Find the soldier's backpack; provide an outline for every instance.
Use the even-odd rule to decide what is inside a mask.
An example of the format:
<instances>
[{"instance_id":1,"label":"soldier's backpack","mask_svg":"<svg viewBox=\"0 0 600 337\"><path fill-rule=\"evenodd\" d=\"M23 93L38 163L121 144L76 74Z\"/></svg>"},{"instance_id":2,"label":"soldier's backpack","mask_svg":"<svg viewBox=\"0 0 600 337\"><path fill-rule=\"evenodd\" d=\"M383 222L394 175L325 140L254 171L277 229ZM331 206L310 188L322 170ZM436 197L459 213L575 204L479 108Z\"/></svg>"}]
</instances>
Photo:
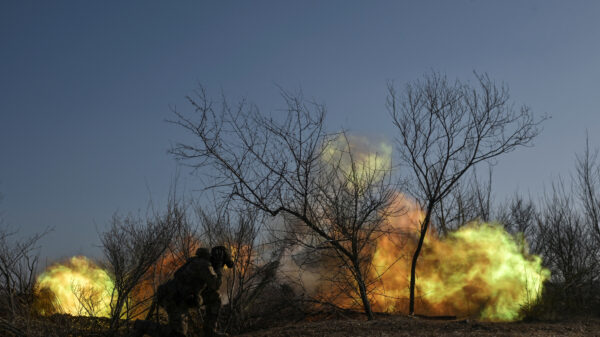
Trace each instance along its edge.
<instances>
[{"instance_id":1,"label":"soldier's backpack","mask_svg":"<svg viewBox=\"0 0 600 337\"><path fill-rule=\"evenodd\" d=\"M198 258L196 257L191 257L193 258L189 258L179 269L178 268L174 274L174 278L178 280L185 280L189 278L193 271L189 270L190 265L194 259Z\"/></svg>"}]
</instances>

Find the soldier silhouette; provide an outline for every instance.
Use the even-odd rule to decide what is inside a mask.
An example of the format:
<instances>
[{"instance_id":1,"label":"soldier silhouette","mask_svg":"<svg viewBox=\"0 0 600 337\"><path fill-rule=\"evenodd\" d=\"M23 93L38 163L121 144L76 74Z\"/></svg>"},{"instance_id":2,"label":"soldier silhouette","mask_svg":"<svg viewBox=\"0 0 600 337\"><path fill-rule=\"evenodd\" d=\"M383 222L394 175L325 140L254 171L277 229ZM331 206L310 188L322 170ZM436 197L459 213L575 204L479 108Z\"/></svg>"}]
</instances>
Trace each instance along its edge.
<instances>
[{"instance_id":1,"label":"soldier silhouette","mask_svg":"<svg viewBox=\"0 0 600 337\"><path fill-rule=\"evenodd\" d=\"M169 321L169 327L167 335L174 337L187 336L187 321L189 309L200 307L200 298L205 308L205 312L203 324L204 337L223 336L229 335L215 331L221 306L221 301L219 290L222 280L223 267L233 268L233 261L227 248L223 246L215 246L210 251L206 248L197 248L196 255L187 260L185 264L175 272L174 277L158 287L155 299L148 314L146 323L148 322L157 306L162 307L167 313ZM147 334L150 329L144 328L144 323L138 324ZM153 332L161 334L157 330Z\"/></svg>"}]
</instances>

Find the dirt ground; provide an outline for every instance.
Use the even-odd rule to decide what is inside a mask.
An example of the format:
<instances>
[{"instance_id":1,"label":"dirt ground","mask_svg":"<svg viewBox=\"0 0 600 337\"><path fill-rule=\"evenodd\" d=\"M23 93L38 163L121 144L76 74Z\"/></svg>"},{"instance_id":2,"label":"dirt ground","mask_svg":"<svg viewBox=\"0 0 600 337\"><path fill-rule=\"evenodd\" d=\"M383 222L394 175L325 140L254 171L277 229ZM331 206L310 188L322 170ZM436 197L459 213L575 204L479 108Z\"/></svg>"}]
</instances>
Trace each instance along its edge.
<instances>
[{"instance_id":1,"label":"dirt ground","mask_svg":"<svg viewBox=\"0 0 600 337\"><path fill-rule=\"evenodd\" d=\"M377 337L398 336L531 336L600 336L600 318L587 319L583 318L553 322L525 322L503 323L480 322L471 320L435 320L420 318L411 318L404 316L392 316L377 319L373 321L359 320L332 320L291 325L248 333L239 336L252 337L297 337L301 336L314 337L369 336Z\"/></svg>"}]
</instances>

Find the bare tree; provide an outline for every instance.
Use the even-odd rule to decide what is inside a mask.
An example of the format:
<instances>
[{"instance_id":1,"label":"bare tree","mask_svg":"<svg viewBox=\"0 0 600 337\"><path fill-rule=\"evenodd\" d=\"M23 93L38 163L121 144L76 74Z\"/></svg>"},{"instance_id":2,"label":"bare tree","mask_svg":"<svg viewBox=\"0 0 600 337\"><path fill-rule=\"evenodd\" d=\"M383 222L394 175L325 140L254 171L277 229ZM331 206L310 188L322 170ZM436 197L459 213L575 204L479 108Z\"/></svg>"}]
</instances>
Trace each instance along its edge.
<instances>
[{"instance_id":1,"label":"bare tree","mask_svg":"<svg viewBox=\"0 0 600 337\"><path fill-rule=\"evenodd\" d=\"M388 108L394 123L398 130L398 141L400 157L404 165L412 172L413 178L410 192L420 203L425 212L425 216L420 226L419 240L412 258L410 288L409 313L414 315L415 276L417 263L430 222L433 211L446 196L450 193L465 174L478 163L491 160L520 146L528 145L539 132L538 127L542 120L535 120L529 108L524 105L516 111L509 99L508 89L503 85L498 85L490 79L488 75L475 75L477 81L475 85L448 81L446 77L438 73L433 73L407 85L402 94L398 94L392 83L388 87Z\"/></svg>"},{"instance_id":2,"label":"bare tree","mask_svg":"<svg viewBox=\"0 0 600 337\"><path fill-rule=\"evenodd\" d=\"M538 232L536 236L538 251L544 258L544 263L550 268L552 275L552 280L556 285L564 308L571 310L580 310L586 307L587 302L597 294L600 269L600 262L598 258L600 251L600 247L594 239L593 228L587 225L585 217L578 211L573 198L573 193L565 188L563 182L560 180L552 186L552 192L544 198L542 209L537 219Z\"/></svg>"},{"instance_id":3,"label":"bare tree","mask_svg":"<svg viewBox=\"0 0 600 337\"><path fill-rule=\"evenodd\" d=\"M20 237L19 233L6 225L0 212L0 331L18 336L24 336L29 334L36 295L35 283L39 257L38 241L51 230L47 229L41 233L37 233L27 237Z\"/></svg>"},{"instance_id":4,"label":"bare tree","mask_svg":"<svg viewBox=\"0 0 600 337\"><path fill-rule=\"evenodd\" d=\"M324 131L325 106L306 101L299 95L282 94L287 107L283 118L279 120L263 116L257 108L242 102L233 109L224 98L218 108L201 88L196 98L189 98L197 113L189 116L174 111L176 118L173 122L187 130L196 137L196 143L177 143L171 151L177 159L184 160L194 168L209 166L212 170L211 187L219 187L228 194L224 197L240 200L272 216L281 215L298 220L310 235L310 245L331 248L343 262L350 266L356 281L355 290L359 293L365 312L369 319L373 318L364 280L365 276L361 256L367 249L369 240L381 221L375 219L391 202L392 194L386 179L376 180L375 175L389 175L389 171L360 173L350 166L345 173L340 171L341 166L326 161L325 153L333 138ZM350 180L341 183L340 179L345 174ZM335 203L340 209L331 208Z\"/></svg>"},{"instance_id":5,"label":"bare tree","mask_svg":"<svg viewBox=\"0 0 600 337\"><path fill-rule=\"evenodd\" d=\"M578 189L578 195L579 199L582 203L586 219L599 243L600 243L600 164L598 161L598 150L592 151L589 145L589 138L586 136L586 142L583 154L576 156L576 181Z\"/></svg>"},{"instance_id":6,"label":"bare tree","mask_svg":"<svg viewBox=\"0 0 600 337\"><path fill-rule=\"evenodd\" d=\"M490 165L487 180L479 180L475 170L473 170L472 178L466 183L462 182L458 182L449 194L440 200L439 205L433 212L434 222L439 226L440 234L445 235L472 221L490 221L492 214L492 169Z\"/></svg>"},{"instance_id":7,"label":"bare tree","mask_svg":"<svg viewBox=\"0 0 600 337\"><path fill-rule=\"evenodd\" d=\"M101 242L105 257L114 279L115 286L111 302L111 329L117 329L123 316L129 318L128 314L135 309L130 306L140 303L130 303L128 300L132 292L146 274L168 247L183 218L183 213L178 203L173 198L169 203L166 213L161 215L157 214L144 218L132 216L121 217L117 215L113 217L109 230L101 234Z\"/></svg>"},{"instance_id":8,"label":"bare tree","mask_svg":"<svg viewBox=\"0 0 600 337\"><path fill-rule=\"evenodd\" d=\"M83 315L91 317L96 317L101 309L102 303L104 298L111 295L110 291L106 289L96 289L92 286L88 286L74 282L72 282L71 286L71 290L75 297L79 305L78 315Z\"/></svg>"},{"instance_id":9,"label":"bare tree","mask_svg":"<svg viewBox=\"0 0 600 337\"><path fill-rule=\"evenodd\" d=\"M6 313L12 318L27 313L22 310L28 310L34 299L34 291L36 271L39 256L36 253L38 240L46 233L40 234L36 234L23 240L15 239L16 232L11 231L7 228L0 228L0 298L2 302L0 305L0 310Z\"/></svg>"},{"instance_id":10,"label":"bare tree","mask_svg":"<svg viewBox=\"0 0 600 337\"><path fill-rule=\"evenodd\" d=\"M498 220L506 229L510 233L517 236L522 236L522 239L528 242L532 251L538 253L539 251L538 231L536 224L538 217L538 213L534 202L530 199L526 199L522 196L516 193L502 205L499 208L497 216Z\"/></svg>"},{"instance_id":11,"label":"bare tree","mask_svg":"<svg viewBox=\"0 0 600 337\"><path fill-rule=\"evenodd\" d=\"M188 215L195 212L188 212L188 208L182 209L184 213L181 225L178 228L174 236L172 243L169 248L169 253L173 260L174 267L180 267L190 258L195 255L196 251L201 245L201 228L200 223L193 218L193 215ZM199 207L193 200L189 205L190 208ZM175 268L171 271L174 272Z\"/></svg>"},{"instance_id":12,"label":"bare tree","mask_svg":"<svg viewBox=\"0 0 600 337\"><path fill-rule=\"evenodd\" d=\"M341 133L329 144L325 160L326 164L318 180L315 203L320 206L318 219L314 222L328 229L330 237L351 254L346 254L323 241L314 231L302 230L294 219L285 222L284 238L293 246L300 246L304 248L304 255L312 253L312 259L305 256L300 264L304 264L311 268L314 263L329 271L321 274L322 278L330 284L329 298L343 297L350 299L350 304L362 306L368 317L372 317L369 297L378 279L372 268L371 259L376 247L377 239L382 235L390 233L392 229L387 226L387 218L403 210L391 207L397 195L397 190L391 182L390 170L391 166L389 160L377 155L370 158L360 158L370 151L357 149L357 144L345 133Z\"/></svg>"}]
</instances>

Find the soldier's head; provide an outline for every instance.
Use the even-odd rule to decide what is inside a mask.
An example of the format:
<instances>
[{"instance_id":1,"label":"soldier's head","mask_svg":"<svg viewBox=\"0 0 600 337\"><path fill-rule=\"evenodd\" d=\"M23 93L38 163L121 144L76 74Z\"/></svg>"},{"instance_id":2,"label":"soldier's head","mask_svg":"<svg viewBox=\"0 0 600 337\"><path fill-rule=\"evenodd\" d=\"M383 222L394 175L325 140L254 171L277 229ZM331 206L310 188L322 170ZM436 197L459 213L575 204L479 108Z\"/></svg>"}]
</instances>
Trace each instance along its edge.
<instances>
[{"instance_id":1,"label":"soldier's head","mask_svg":"<svg viewBox=\"0 0 600 337\"><path fill-rule=\"evenodd\" d=\"M211 249L210 255L211 257L211 263L215 266L220 266L225 265L229 268L233 268L234 264L228 249L226 247L222 246L216 246Z\"/></svg>"},{"instance_id":2,"label":"soldier's head","mask_svg":"<svg viewBox=\"0 0 600 337\"><path fill-rule=\"evenodd\" d=\"M211 255L210 249L202 247L196 250L195 255L201 258L210 259Z\"/></svg>"}]
</instances>

